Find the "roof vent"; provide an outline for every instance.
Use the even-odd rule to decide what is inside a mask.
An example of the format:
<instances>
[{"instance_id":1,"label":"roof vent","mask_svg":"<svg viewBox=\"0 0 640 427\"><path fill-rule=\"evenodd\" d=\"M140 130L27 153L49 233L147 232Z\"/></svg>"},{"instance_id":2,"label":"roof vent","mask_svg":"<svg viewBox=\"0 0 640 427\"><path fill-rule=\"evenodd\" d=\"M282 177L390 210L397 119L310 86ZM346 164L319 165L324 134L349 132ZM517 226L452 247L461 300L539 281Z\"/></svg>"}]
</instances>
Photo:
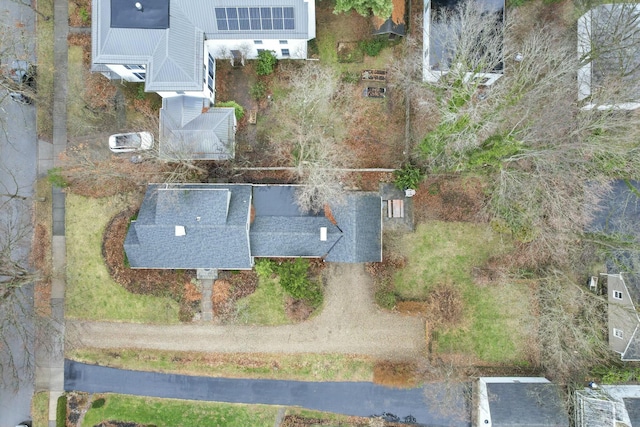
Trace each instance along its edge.
<instances>
[{"instance_id":1,"label":"roof vent","mask_svg":"<svg viewBox=\"0 0 640 427\"><path fill-rule=\"evenodd\" d=\"M184 236L186 235L186 231L184 226L176 225L175 228L175 236Z\"/></svg>"},{"instance_id":2,"label":"roof vent","mask_svg":"<svg viewBox=\"0 0 640 427\"><path fill-rule=\"evenodd\" d=\"M136 2L135 5L136 9L141 12L143 11L143 7L141 3L140 2Z\"/></svg>"},{"instance_id":3,"label":"roof vent","mask_svg":"<svg viewBox=\"0 0 640 427\"><path fill-rule=\"evenodd\" d=\"M320 240L323 241L327 241L327 227L321 227L320 230Z\"/></svg>"}]
</instances>

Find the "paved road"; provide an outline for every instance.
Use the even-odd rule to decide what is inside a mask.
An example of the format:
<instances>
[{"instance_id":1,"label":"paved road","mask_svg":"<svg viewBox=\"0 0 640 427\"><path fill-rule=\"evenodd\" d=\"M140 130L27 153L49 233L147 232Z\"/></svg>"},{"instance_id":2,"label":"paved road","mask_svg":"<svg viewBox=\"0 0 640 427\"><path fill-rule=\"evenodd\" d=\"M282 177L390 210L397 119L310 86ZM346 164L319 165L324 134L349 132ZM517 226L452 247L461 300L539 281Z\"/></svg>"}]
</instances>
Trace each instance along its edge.
<instances>
[{"instance_id":1,"label":"paved road","mask_svg":"<svg viewBox=\"0 0 640 427\"><path fill-rule=\"evenodd\" d=\"M4 91L0 95L0 183L0 205L8 201L7 194L17 194L21 198L14 198L11 202L12 209L0 209L0 222L19 219L25 220L25 224L30 224L29 210L36 175L37 145L35 126L35 107L31 105L23 105L11 100ZM18 374L18 379L6 368L0 378L0 427L11 426L30 417L30 403L34 388L33 329L30 312L33 308L33 286L28 286L18 293L19 302L12 306L11 310L21 309L21 315L13 317L19 319L20 329L10 328L4 332L3 338L8 338L10 353L0 350L0 363L4 369L9 365L8 356L13 357ZM10 28L10 33L21 39L0 58L3 63L20 57L33 58L34 52L34 13L30 8L13 1L4 1L3 12L0 16L0 25ZM12 253L15 258L22 258L28 256L30 239L28 235L24 243Z\"/></svg>"},{"instance_id":2,"label":"paved road","mask_svg":"<svg viewBox=\"0 0 640 427\"><path fill-rule=\"evenodd\" d=\"M469 410L461 396L461 389L450 395L445 388L438 384L412 389L393 389L366 382L310 382L215 378L123 370L84 364L67 360L65 364L65 390L83 391L92 393L109 392L155 397L238 403L263 404L285 406L297 406L310 409L359 416L379 415L385 412L393 414L401 418L413 416L418 423L434 427L444 426L459 427L470 427Z\"/></svg>"}]
</instances>

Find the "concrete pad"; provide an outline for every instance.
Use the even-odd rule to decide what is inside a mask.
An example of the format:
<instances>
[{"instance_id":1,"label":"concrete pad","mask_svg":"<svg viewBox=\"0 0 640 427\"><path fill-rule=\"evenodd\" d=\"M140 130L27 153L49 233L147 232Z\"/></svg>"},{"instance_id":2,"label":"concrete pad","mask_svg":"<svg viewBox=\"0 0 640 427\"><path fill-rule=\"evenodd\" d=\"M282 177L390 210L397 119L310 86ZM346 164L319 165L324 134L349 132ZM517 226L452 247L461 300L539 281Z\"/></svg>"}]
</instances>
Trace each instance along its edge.
<instances>
[{"instance_id":1,"label":"concrete pad","mask_svg":"<svg viewBox=\"0 0 640 427\"><path fill-rule=\"evenodd\" d=\"M56 416L57 412L57 403L58 399L62 394L62 392L58 392L54 390L50 391L49 406L49 426L51 426L53 422L53 427L55 427Z\"/></svg>"},{"instance_id":2,"label":"concrete pad","mask_svg":"<svg viewBox=\"0 0 640 427\"><path fill-rule=\"evenodd\" d=\"M53 187L52 190L52 201L54 209L59 208L64 209L65 207L65 195L59 187Z\"/></svg>"}]
</instances>

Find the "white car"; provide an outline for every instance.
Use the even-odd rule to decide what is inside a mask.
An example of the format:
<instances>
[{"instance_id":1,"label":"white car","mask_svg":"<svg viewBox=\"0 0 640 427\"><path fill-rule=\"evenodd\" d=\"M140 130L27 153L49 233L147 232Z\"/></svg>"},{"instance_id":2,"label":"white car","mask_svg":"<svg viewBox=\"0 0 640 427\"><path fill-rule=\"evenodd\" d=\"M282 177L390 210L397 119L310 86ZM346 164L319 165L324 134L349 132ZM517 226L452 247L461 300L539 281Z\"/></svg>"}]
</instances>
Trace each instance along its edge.
<instances>
[{"instance_id":1,"label":"white car","mask_svg":"<svg viewBox=\"0 0 640 427\"><path fill-rule=\"evenodd\" d=\"M153 146L153 135L149 132L137 132L135 133L130 133L114 134L109 137L109 148L112 152L119 153L133 152L138 151L151 149Z\"/></svg>"}]
</instances>

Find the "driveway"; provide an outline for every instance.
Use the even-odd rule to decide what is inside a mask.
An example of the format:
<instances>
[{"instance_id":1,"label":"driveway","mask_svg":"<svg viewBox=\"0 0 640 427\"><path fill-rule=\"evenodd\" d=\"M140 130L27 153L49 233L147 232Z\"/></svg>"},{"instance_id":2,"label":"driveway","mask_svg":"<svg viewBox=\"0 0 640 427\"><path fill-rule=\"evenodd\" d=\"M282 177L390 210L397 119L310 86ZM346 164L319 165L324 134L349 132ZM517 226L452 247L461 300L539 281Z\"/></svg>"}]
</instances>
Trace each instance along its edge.
<instances>
[{"instance_id":1,"label":"driveway","mask_svg":"<svg viewBox=\"0 0 640 427\"><path fill-rule=\"evenodd\" d=\"M373 283L362 264L330 264L327 269L327 285L325 291L325 305L318 316L300 324L280 326L226 326L199 324L159 325L83 321L68 319L66 324L68 340L73 347L128 348L212 352L300 353L333 353L366 355L378 358L402 359L415 357L423 354L425 346L425 325L421 319L378 310L373 297Z\"/></svg>"},{"instance_id":2,"label":"driveway","mask_svg":"<svg viewBox=\"0 0 640 427\"><path fill-rule=\"evenodd\" d=\"M393 389L366 382L310 382L215 378L121 370L65 361L65 389L95 393L107 392L167 398L222 402L304 407L309 409L365 417L387 413L393 414L403 420L413 418L419 423L432 427L449 426L462 427L470 426L469 409L463 397L462 388L452 390L441 384L429 384L422 388L406 389Z\"/></svg>"}]
</instances>

